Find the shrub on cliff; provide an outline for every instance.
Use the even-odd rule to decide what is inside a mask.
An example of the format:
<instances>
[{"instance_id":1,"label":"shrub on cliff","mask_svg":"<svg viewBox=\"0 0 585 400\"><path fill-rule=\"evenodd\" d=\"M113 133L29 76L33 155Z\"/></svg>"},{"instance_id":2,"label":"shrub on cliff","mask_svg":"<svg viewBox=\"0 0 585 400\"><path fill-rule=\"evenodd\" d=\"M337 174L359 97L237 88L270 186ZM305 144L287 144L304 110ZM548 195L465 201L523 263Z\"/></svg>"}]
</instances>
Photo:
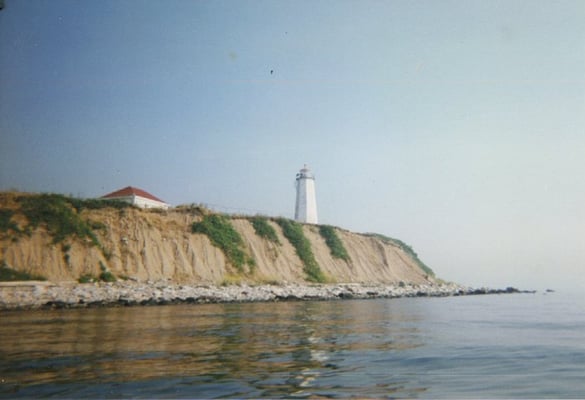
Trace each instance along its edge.
<instances>
[{"instance_id":1,"label":"shrub on cliff","mask_svg":"<svg viewBox=\"0 0 585 400\"><path fill-rule=\"evenodd\" d=\"M93 199L77 199L58 194L38 194L34 195L21 195L14 198L19 208L11 213L19 213L25 216L29 223L21 229L8 218L7 222L11 230L19 235L26 234L30 235L35 228L44 227L52 238L54 245L73 237L100 248L106 259L110 258L111 253L101 245L94 231L107 231L107 226L103 223L82 218L80 214L83 209L115 208L121 211L129 207L135 207L129 204L117 201Z\"/></svg>"},{"instance_id":2,"label":"shrub on cliff","mask_svg":"<svg viewBox=\"0 0 585 400\"><path fill-rule=\"evenodd\" d=\"M267 218L258 216L254 216L256 217L249 218L257 235L267 240L280 245L280 241L275 230L269 223Z\"/></svg>"},{"instance_id":3,"label":"shrub on cliff","mask_svg":"<svg viewBox=\"0 0 585 400\"><path fill-rule=\"evenodd\" d=\"M115 282L118 280L117 279L114 274L111 273L101 261L99 263L101 272L99 276L100 280L104 282Z\"/></svg>"},{"instance_id":4,"label":"shrub on cliff","mask_svg":"<svg viewBox=\"0 0 585 400\"><path fill-rule=\"evenodd\" d=\"M284 235L295 249L297 254L303 263L304 265L304 270L308 281L321 283L326 282L326 278L316 260L312 251L310 242L305 236L303 230L302 225L294 221L282 218L278 218L276 221L282 229Z\"/></svg>"},{"instance_id":5,"label":"shrub on cliff","mask_svg":"<svg viewBox=\"0 0 585 400\"><path fill-rule=\"evenodd\" d=\"M321 225L319 228L320 235L325 239L326 243L330 250L331 255L335 258L339 258L347 262L351 261L349 255L343 243L337 234L335 228L331 226L327 225Z\"/></svg>"},{"instance_id":6,"label":"shrub on cliff","mask_svg":"<svg viewBox=\"0 0 585 400\"><path fill-rule=\"evenodd\" d=\"M93 232L90 223L82 219L71 204L70 199L62 195L48 194L43 194L32 196L22 196L17 199L21 205L21 211L26 217L29 223L26 230L30 232L31 228L35 229L39 226L44 226L53 238L53 243L58 243L70 236L76 236L80 239L87 239L94 245L99 245L99 241Z\"/></svg>"},{"instance_id":7,"label":"shrub on cliff","mask_svg":"<svg viewBox=\"0 0 585 400\"><path fill-rule=\"evenodd\" d=\"M15 270L11 268L4 262L0 262L0 281L6 282L9 281L24 281L35 280L46 281L45 277L37 275L33 275L26 272L20 271Z\"/></svg>"},{"instance_id":8,"label":"shrub on cliff","mask_svg":"<svg viewBox=\"0 0 585 400\"><path fill-rule=\"evenodd\" d=\"M14 214L14 211L9 209L0 209L0 233L9 233L9 231L16 233L20 233L20 230L17 224L13 221L11 219Z\"/></svg>"},{"instance_id":9,"label":"shrub on cliff","mask_svg":"<svg viewBox=\"0 0 585 400\"><path fill-rule=\"evenodd\" d=\"M233 227L228 217L220 214L205 215L201 221L193 223L192 228L192 233L201 233L207 235L213 245L221 249L229 262L240 272L244 272L244 265L248 265L253 268L255 264L254 260L245 253L243 249L244 243L240 235Z\"/></svg>"}]
</instances>

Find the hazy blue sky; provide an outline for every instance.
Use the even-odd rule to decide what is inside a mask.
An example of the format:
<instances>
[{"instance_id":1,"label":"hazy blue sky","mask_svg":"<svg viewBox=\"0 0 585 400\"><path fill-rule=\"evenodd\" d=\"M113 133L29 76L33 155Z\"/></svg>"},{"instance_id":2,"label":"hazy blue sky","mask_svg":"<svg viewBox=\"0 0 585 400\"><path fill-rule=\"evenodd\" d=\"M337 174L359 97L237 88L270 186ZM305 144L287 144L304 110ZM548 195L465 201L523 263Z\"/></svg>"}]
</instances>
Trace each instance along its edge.
<instances>
[{"instance_id":1,"label":"hazy blue sky","mask_svg":"<svg viewBox=\"0 0 585 400\"><path fill-rule=\"evenodd\" d=\"M226 211L294 216L294 175L307 162L315 173L320 221L360 232L379 232L407 241L440 277L466 284L531 288L585 287L585 0L425 1L119 1L7 0L0 14L0 190L51 191L86 197L99 196L128 185L140 187L175 205L183 203L207 203Z\"/></svg>"}]
</instances>

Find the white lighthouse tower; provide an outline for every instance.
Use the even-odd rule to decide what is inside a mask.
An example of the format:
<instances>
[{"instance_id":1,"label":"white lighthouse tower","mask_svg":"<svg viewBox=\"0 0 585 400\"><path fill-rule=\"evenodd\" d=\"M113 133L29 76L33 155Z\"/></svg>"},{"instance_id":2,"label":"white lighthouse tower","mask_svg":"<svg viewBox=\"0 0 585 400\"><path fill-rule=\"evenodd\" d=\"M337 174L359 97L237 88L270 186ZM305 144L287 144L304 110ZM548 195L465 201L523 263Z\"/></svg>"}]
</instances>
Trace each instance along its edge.
<instances>
[{"instance_id":1,"label":"white lighthouse tower","mask_svg":"<svg viewBox=\"0 0 585 400\"><path fill-rule=\"evenodd\" d=\"M318 224L315 190L315 181L314 176L307 166L306 163L304 166L296 176L296 195L295 218L296 221L305 223Z\"/></svg>"}]
</instances>

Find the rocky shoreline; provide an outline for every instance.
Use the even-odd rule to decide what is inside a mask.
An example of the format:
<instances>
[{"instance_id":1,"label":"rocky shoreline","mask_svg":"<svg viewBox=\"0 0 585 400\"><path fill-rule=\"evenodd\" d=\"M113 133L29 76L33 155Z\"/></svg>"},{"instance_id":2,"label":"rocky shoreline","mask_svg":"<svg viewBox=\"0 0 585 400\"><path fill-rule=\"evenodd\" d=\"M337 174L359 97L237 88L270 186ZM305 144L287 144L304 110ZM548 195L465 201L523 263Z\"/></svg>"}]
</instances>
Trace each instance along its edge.
<instances>
[{"instance_id":1,"label":"rocky shoreline","mask_svg":"<svg viewBox=\"0 0 585 400\"><path fill-rule=\"evenodd\" d=\"M199 286L179 285L163 282L149 282L143 283L127 281L111 283L102 283L80 284L75 282L65 283L35 282L18 282L0 283L0 310L16 310L103 307L151 305L225 303L291 301L357 299L416 297L440 297L488 294L527 293L511 287L505 289L471 288L455 284L393 285L375 284L332 284L310 285L285 284L279 285L242 285L220 286L203 285Z\"/></svg>"}]
</instances>

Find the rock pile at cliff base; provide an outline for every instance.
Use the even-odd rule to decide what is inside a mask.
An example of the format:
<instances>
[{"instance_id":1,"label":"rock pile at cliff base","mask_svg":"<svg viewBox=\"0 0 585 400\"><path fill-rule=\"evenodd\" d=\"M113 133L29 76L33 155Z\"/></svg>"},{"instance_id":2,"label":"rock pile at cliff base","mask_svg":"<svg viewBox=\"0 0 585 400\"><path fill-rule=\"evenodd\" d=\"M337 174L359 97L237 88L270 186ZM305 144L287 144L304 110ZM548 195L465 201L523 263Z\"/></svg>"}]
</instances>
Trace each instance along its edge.
<instances>
[{"instance_id":1,"label":"rock pile at cliff base","mask_svg":"<svg viewBox=\"0 0 585 400\"><path fill-rule=\"evenodd\" d=\"M398 285L376 284L336 284L302 285L294 284L272 285L191 286L172 284L165 282L148 282L144 283L125 281L124 282L80 284L76 283L18 282L0 284L0 309L34 309L104 307L150 305L255 302L323 300L416 297L438 297L489 294L518 293L525 292L511 287L504 289L471 288L451 283L447 284L406 284Z\"/></svg>"}]
</instances>

